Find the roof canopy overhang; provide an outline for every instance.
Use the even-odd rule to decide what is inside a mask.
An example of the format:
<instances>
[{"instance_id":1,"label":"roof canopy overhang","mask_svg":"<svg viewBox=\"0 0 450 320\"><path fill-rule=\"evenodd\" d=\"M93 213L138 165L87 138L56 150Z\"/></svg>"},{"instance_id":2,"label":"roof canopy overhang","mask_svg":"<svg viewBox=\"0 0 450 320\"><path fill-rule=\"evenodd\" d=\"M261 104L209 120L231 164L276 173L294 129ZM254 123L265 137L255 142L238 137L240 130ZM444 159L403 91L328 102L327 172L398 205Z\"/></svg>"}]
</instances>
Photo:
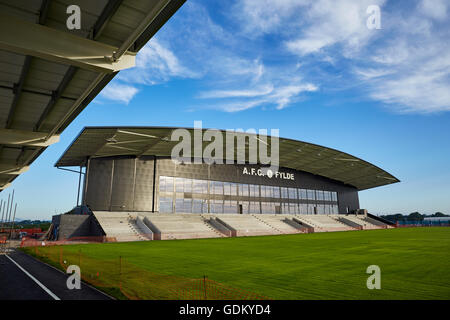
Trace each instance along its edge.
<instances>
[{"instance_id":1,"label":"roof canopy overhang","mask_svg":"<svg viewBox=\"0 0 450 320\"><path fill-rule=\"evenodd\" d=\"M179 8L186 0L140 0L53 1L49 0L23 1L0 0L0 191L7 187L21 173L50 145L59 140L59 135L114 77L120 70L134 66L136 54ZM70 17L66 9L71 5L78 5L81 11L81 29L69 30L65 21Z\"/></svg>"},{"instance_id":2,"label":"roof canopy overhang","mask_svg":"<svg viewBox=\"0 0 450 320\"><path fill-rule=\"evenodd\" d=\"M55 167L78 166L85 166L88 158L95 158L119 156L150 156L171 157L172 149L180 142L171 140L173 130L182 129L187 130L191 139L191 155L194 155L194 130L201 130L190 128L158 127L86 127L82 131L57 162ZM310 143L283 138L279 138L279 166L307 172L335 180L362 190L399 182L399 180L387 172L372 164L356 157L340 151ZM236 162L238 152L244 152L248 160L249 141L247 137L252 137L265 144L270 151L272 142L269 136L247 133L235 132L236 137L245 137L247 142L242 145L235 143L231 154ZM222 135L223 141L226 142L226 130L212 130L216 133ZM211 142L202 140L202 152ZM226 144L224 143L223 155L227 155ZM210 129L202 129L202 136L205 131Z\"/></svg>"}]
</instances>

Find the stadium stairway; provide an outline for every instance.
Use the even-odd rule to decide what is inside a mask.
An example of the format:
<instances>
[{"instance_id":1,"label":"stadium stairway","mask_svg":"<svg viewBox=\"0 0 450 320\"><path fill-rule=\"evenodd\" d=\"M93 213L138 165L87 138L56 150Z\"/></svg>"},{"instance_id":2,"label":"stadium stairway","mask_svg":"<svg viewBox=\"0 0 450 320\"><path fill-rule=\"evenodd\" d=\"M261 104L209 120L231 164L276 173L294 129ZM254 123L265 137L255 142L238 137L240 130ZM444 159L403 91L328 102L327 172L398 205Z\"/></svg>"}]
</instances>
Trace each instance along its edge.
<instances>
[{"instance_id":1,"label":"stadium stairway","mask_svg":"<svg viewBox=\"0 0 450 320\"><path fill-rule=\"evenodd\" d=\"M167 214L144 212L115 212L97 211L93 214L108 238L114 238L118 241L133 241L156 240L183 239L213 238L226 237L272 235L319 232L346 231L355 230L389 228L384 222L362 215L303 215L269 214Z\"/></svg>"},{"instance_id":2,"label":"stadium stairway","mask_svg":"<svg viewBox=\"0 0 450 320\"><path fill-rule=\"evenodd\" d=\"M93 213L103 230L106 234L106 237L113 238L120 242L135 241L139 241L146 240L146 237L139 232L133 218L130 213L124 212L117 212L95 211Z\"/></svg>"},{"instance_id":3,"label":"stadium stairway","mask_svg":"<svg viewBox=\"0 0 450 320\"><path fill-rule=\"evenodd\" d=\"M363 230L363 226L362 223L357 223L338 215L335 219L355 229L356 230Z\"/></svg>"},{"instance_id":4,"label":"stadium stairway","mask_svg":"<svg viewBox=\"0 0 450 320\"><path fill-rule=\"evenodd\" d=\"M246 214L223 214L221 215L217 215L215 219L220 223L229 229L235 230L237 236L252 236L269 235L282 234L282 232L269 224L258 219L254 215Z\"/></svg>"},{"instance_id":5,"label":"stadium stairway","mask_svg":"<svg viewBox=\"0 0 450 320\"><path fill-rule=\"evenodd\" d=\"M301 221L314 227L314 232L323 232L344 231L355 230L354 228L345 224L329 215L319 214L317 215L296 215L296 219Z\"/></svg>"},{"instance_id":6,"label":"stadium stairway","mask_svg":"<svg viewBox=\"0 0 450 320\"><path fill-rule=\"evenodd\" d=\"M150 213L145 215L144 221L148 227L150 229L158 235L161 240L178 239L186 239L209 238L225 237L226 235L215 229L205 218L200 215L190 214L164 214Z\"/></svg>"},{"instance_id":7,"label":"stadium stairway","mask_svg":"<svg viewBox=\"0 0 450 320\"><path fill-rule=\"evenodd\" d=\"M271 227L272 228L278 233L283 234L289 234L300 233L303 231L301 228L297 228L292 224L287 223L286 221L287 217L283 215L275 214L276 215L268 214L261 214L257 215L253 215L255 218Z\"/></svg>"},{"instance_id":8,"label":"stadium stairway","mask_svg":"<svg viewBox=\"0 0 450 320\"><path fill-rule=\"evenodd\" d=\"M373 220L375 219L366 220L364 215L347 214L349 215L344 215L342 218L346 219L357 224L361 226L363 230L377 229L386 228L386 225L383 224L384 226L374 224L369 220Z\"/></svg>"}]
</instances>

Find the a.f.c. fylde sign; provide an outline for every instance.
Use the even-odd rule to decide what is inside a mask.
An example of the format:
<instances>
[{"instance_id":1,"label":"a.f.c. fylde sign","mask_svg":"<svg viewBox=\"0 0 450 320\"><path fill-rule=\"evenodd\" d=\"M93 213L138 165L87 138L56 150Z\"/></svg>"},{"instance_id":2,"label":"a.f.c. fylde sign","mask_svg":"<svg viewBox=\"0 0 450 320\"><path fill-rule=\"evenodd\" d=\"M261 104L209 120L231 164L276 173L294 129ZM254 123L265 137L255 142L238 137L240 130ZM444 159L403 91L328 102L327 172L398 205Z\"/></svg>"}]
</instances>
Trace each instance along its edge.
<instances>
[{"instance_id":1,"label":"a.f.c. fylde sign","mask_svg":"<svg viewBox=\"0 0 450 320\"><path fill-rule=\"evenodd\" d=\"M275 171L275 172L269 169L263 168L258 168L260 169L254 168L250 168L244 167L241 174L248 175L265 176L269 178L275 178L287 180L294 180L294 174L292 173L283 172Z\"/></svg>"}]
</instances>

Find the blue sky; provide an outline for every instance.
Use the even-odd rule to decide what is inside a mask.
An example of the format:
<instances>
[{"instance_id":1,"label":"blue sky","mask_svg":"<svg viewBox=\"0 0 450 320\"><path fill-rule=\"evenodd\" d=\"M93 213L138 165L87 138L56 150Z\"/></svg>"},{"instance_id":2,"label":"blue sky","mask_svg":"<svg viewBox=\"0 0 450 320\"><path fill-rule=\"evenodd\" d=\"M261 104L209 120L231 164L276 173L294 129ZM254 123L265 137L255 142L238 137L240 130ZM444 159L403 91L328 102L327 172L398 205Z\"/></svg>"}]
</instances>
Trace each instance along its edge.
<instances>
[{"instance_id":1,"label":"blue sky","mask_svg":"<svg viewBox=\"0 0 450 320\"><path fill-rule=\"evenodd\" d=\"M52 166L82 128L91 125L193 126L194 120L202 120L205 128L278 128L281 136L315 143L347 152L377 165L399 178L401 183L360 192L360 205L375 214L420 212L429 214L438 211L450 214L450 18L450 2L442 0L405 1L360 0L239 0L231 1L189 0L138 54L137 67L121 72L61 135L60 142L50 147L34 162L29 171L17 178L9 189L1 194L2 199L14 188L18 201L18 217L23 218L49 218L53 214L71 209L76 201L77 175L56 169ZM367 29L367 6L376 4L381 7L381 29Z\"/></svg>"}]
</instances>

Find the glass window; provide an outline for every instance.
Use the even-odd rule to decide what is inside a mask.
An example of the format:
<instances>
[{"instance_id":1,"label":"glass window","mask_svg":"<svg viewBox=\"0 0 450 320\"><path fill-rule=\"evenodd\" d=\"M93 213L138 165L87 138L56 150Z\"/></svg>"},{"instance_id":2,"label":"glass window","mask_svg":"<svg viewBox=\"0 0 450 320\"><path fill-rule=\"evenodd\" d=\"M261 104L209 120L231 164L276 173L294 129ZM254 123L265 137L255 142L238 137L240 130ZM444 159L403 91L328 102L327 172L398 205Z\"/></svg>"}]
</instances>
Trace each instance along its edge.
<instances>
[{"instance_id":1,"label":"glass window","mask_svg":"<svg viewBox=\"0 0 450 320\"><path fill-rule=\"evenodd\" d=\"M261 202L261 211L262 213L271 214L275 214L275 207L276 203L270 202Z\"/></svg>"},{"instance_id":2,"label":"glass window","mask_svg":"<svg viewBox=\"0 0 450 320\"><path fill-rule=\"evenodd\" d=\"M287 214L291 213L289 211L289 204L287 203L283 203L282 202L281 207L282 214Z\"/></svg>"},{"instance_id":3,"label":"glass window","mask_svg":"<svg viewBox=\"0 0 450 320\"><path fill-rule=\"evenodd\" d=\"M227 182L224 182L224 195L231 195L231 183Z\"/></svg>"},{"instance_id":4,"label":"glass window","mask_svg":"<svg viewBox=\"0 0 450 320\"><path fill-rule=\"evenodd\" d=\"M317 200L319 201L323 201L324 199L324 195L322 190L316 190Z\"/></svg>"},{"instance_id":5,"label":"glass window","mask_svg":"<svg viewBox=\"0 0 450 320\"><path fill-rule=\"evenodd\" d=\"M211 213L223 213L223 201L221 200L210 200L210 209Z\"/></svg>"},{"instance_id":6,"label":"glass window","mask_svg":"<svg viewBox=\"0 0 450 320\"><path fill-rule=\"evenodd\" d=\"M332 213L334 214L338 214L339 213L338 206L339 205L332 205Z\"/></svg>"},{"instance_id":7,"label":"glass window","mask_svg":"<svg viewBox=\"0 0 450 320\"><path fill-rule=\"evenodd\" d=\"M260 212L260 203L258 202L249 202L249 213L255 214L259 214Z\"/></svg>"},{"instance_id":8,"label":"glass window","mask_svg":"<svg viewBox=\"0 0 450 320\"><path fill-rule=\"evenodd\" d=\"M289 213L292 214L298 214L298 207L296 203L289 203Z\"/></svg>"},{"instance_id":9,"label":"glass window","mask_svg":"<svg viewBox=\"0 0 450 320\"><path fill-rule=\"evenodd\" d=\"M332 192L332 201L337 202L337 192Z\"/></svg>"},{"instance_id":10,"label":"glass window","mask_svg":"<svg viewBox=\"0 0 450 320\"><path fill-rule=\"evenodd\" d=\"M281 198L287 199L288 197L288 188L282 187L281 188Z\"/></svg>"},{"instance_id":11,"label":"glass window","mask_svg":"<svg viewBox=\"0 0 450 320\"><path fill-rule=\"evenodd\" d=\"M278 198L279 200L280 196L280 188L275 186L272 188L272 192L273 198Z\"/></svg>"},{"instance_id":12,"label":"glass window","mask_svg":"<svg viewBox=\"0 0 450 320\"><path fill-rule=\"evenodd\" d=\"M306 200L307 198L307 190L305 189L299 189L299 198L303 200Z\"/></svg>"},{"instance_id":13,"label":"glass window","mask_svg":"<svg viewBox=\"0 0 450 320\"><path fill-rule=\"evenodd\" d=\"M288 189L289 195L289 199L298 199L297 194L297 189L295 188L290 188Z\"/></svg>"},{"instance_id":14,"label":"glass window","mask_svg":"<svg viewBox=\"0 0 450 320\"><path fill-rule=\"evenodd\" d=\"M315 205L309 204L308 204L308 214L315 214L315 209L314 211Z\"/></svg>"},{"instance_id":15,"label":"glass window","mask_svg":"<svg viewBox=\"0 0 450 320\"><path fill-rule=\"evenodd\" d=\"M223 194L223 182L219 181L210 181L210 186L211 188L210 193L213 194Z\"/></svg>"},{"instance_id":16,"label":"glass window","mask_svg":"<svg viewBox=\"0 0 450 320\"><path fill-rule=\"evenodd\" d=\"M275 197L274 196L273 193L273 189L275 189L271 186L266 186L266 197L271 198Z\"/></svg>"},{"instance_id":17,"label":"glass window","mask_svg":"<svg viewBox=\"0 0 450 320\"><path fill-rule=\"evenodd\" d=\"M302 214L308 214L308 205L304 203L300 203L302 204L299 204L299 213Z\"/></svg>"},{"instance_id":18,"label":"glass window","mask_svg":"<svg viewBox=\"0 0 450 320\"><path fill-rule=\"evenodd\" d=\"M237 209L237 201L230 200L226 200L225 202L224 200L224 206L223 213L232 213L234 214L238 212Z\"/></svg>"},{"instance_id":19,"label":"glass window","mask_svg":"<svg viewBox=\"0 0 450 320\"><path fill-rule=\"evenodd\" d=\"M186 178L184 180L184 192L187 193L192 193L192 179Z\"/></svg>"},{"instance_id":20,"label":"glass window","mask_svg":"<svg viewBox=\"0 0 450 320\"><path fill-rule=\"evenodd\" d=\"M325 214L325 206L321 204L317 205L317 214Z\"/></svg>"},{"instance_id":21,"label":"glass window","mask_svg":"<svg viewBox=\"0 0 450 320\"><path fill-rule=\"evenodd\" d=\"M313 200L317 199L315 197L315 191L313 190L307 190L307 199L309 200Z\"/></svg>"},{"instance_id":22,"label":"glass window","mask_svg":"<svg viewBox=\"0 0 450 320\"><path fill-rule=\"evenodd\" d=\"M237 188L238 184L236 183L230 183L231 192L229 193L233 196L236 196L237 194Z\"/></svg>"},{"instance_id":23,"label":"glass window","mask_svg":"<svg viewBox=\"0 0 450 320\"><path fill-rule=\"evenodd\" d=\"M253 184L249 185L250 195L250 197L259 197L259 185L251 185Z\"/></svg>"},{"instance_id":24,"label":"glass window","mask_svg":"<svg viewBox=\"0 0 450 320\"><path fill-rule=\"evenodd\" d=\"M261 185L260 188L260 196L262 197L266 197L266 187L265 185Z\"/></svg>"},{"instance_id":25,"label":"glass window","mask_svg":"<svg viewBox=\"0 0 450 320\"><path fill-rule=\"evenodd\" d=\"M178 192L184 192L184 178L175 178L175 191Z\"/></svg>"},{"instance_id":26,"label":"glass window","mask_svg":"<svg viewBox=\"0 0 450 320\"><path fill-rule=\"evenodd\" d=\"M203 194L207 194L208 190L208 181L204 180L193 180L193 193Z\"/></svg>"},{"instance_id":27,"label":"glass window","mask_svg":"<svg viewBox=\"0 0 450 320\"><path fill-rule=\"evenodd\" d=\"M242 214L248 214L249 212L249 202L239 202L239 205L242 206Z\"/></svg>"},{"instance_id":28,"label":"glass window","mask_svg":"<svg viewBox=\"0 0 450 320\"><path fill-rule=\"evenodd\" d=\"M173 177L161 176L160 175L159 188L160 192L173 192Z\"/></svg>"},{"instance_id":29,"label":"glass window","mask_svg":"<svg viewBox=\"0 0 450 320\"><path fill-rule=\"evenodd\" d=\"M329 191L324 191L324 200L327 201L331 201L331 192Z\"/></svg>"},{"instance_id":30,"label":"glass window","mask_svg":"<svg viewBox=\"0 0 450 320\"><path fill-rule=\"evenodd\" d=\"M165 192L166 182L166 177L164 176L160 176L159 179L159 191L161 192Z\"/></svg>"},{"instance_id":31,"label":"glass window","mask_svg":"<svg viewBox=\"0 0 450 320\"><path fill-rule=\"evenodd\" d=\"M248 197L249 195L249 185L247 184L240 184L239 187L239 196L244 197Z\"/></svg>"},{"instance_id":32,"label":"glass window","mask_svg":"<svg viewBox=\"0 0 450 320\"><path fill-rule=\"evenodd\" d=\"M173 211L173 199L170 197L160 197L159 200L159 212L162 213L172 213Z\"/></svg>"},{"instance_id":33,"label":"glass window","mask_svg":"<svg viewBox=\"0 0 450 320\"><path fill-rule=\"evenodd\" d=\"M207 200L205 199L193 199L192 208L192 213L207 213L208 211Z\"/></svg>"},{"instance_id":34,"label":"glass window","mask_svg":"<svg viewBox=\"0 0 450 320\"><path fill-rule=\"evenodd\" d=\"M178 198L177 197L175 204L175 212L180 213L191 213L192 211L192 199Z\"/></svg>"}]
</instances>

